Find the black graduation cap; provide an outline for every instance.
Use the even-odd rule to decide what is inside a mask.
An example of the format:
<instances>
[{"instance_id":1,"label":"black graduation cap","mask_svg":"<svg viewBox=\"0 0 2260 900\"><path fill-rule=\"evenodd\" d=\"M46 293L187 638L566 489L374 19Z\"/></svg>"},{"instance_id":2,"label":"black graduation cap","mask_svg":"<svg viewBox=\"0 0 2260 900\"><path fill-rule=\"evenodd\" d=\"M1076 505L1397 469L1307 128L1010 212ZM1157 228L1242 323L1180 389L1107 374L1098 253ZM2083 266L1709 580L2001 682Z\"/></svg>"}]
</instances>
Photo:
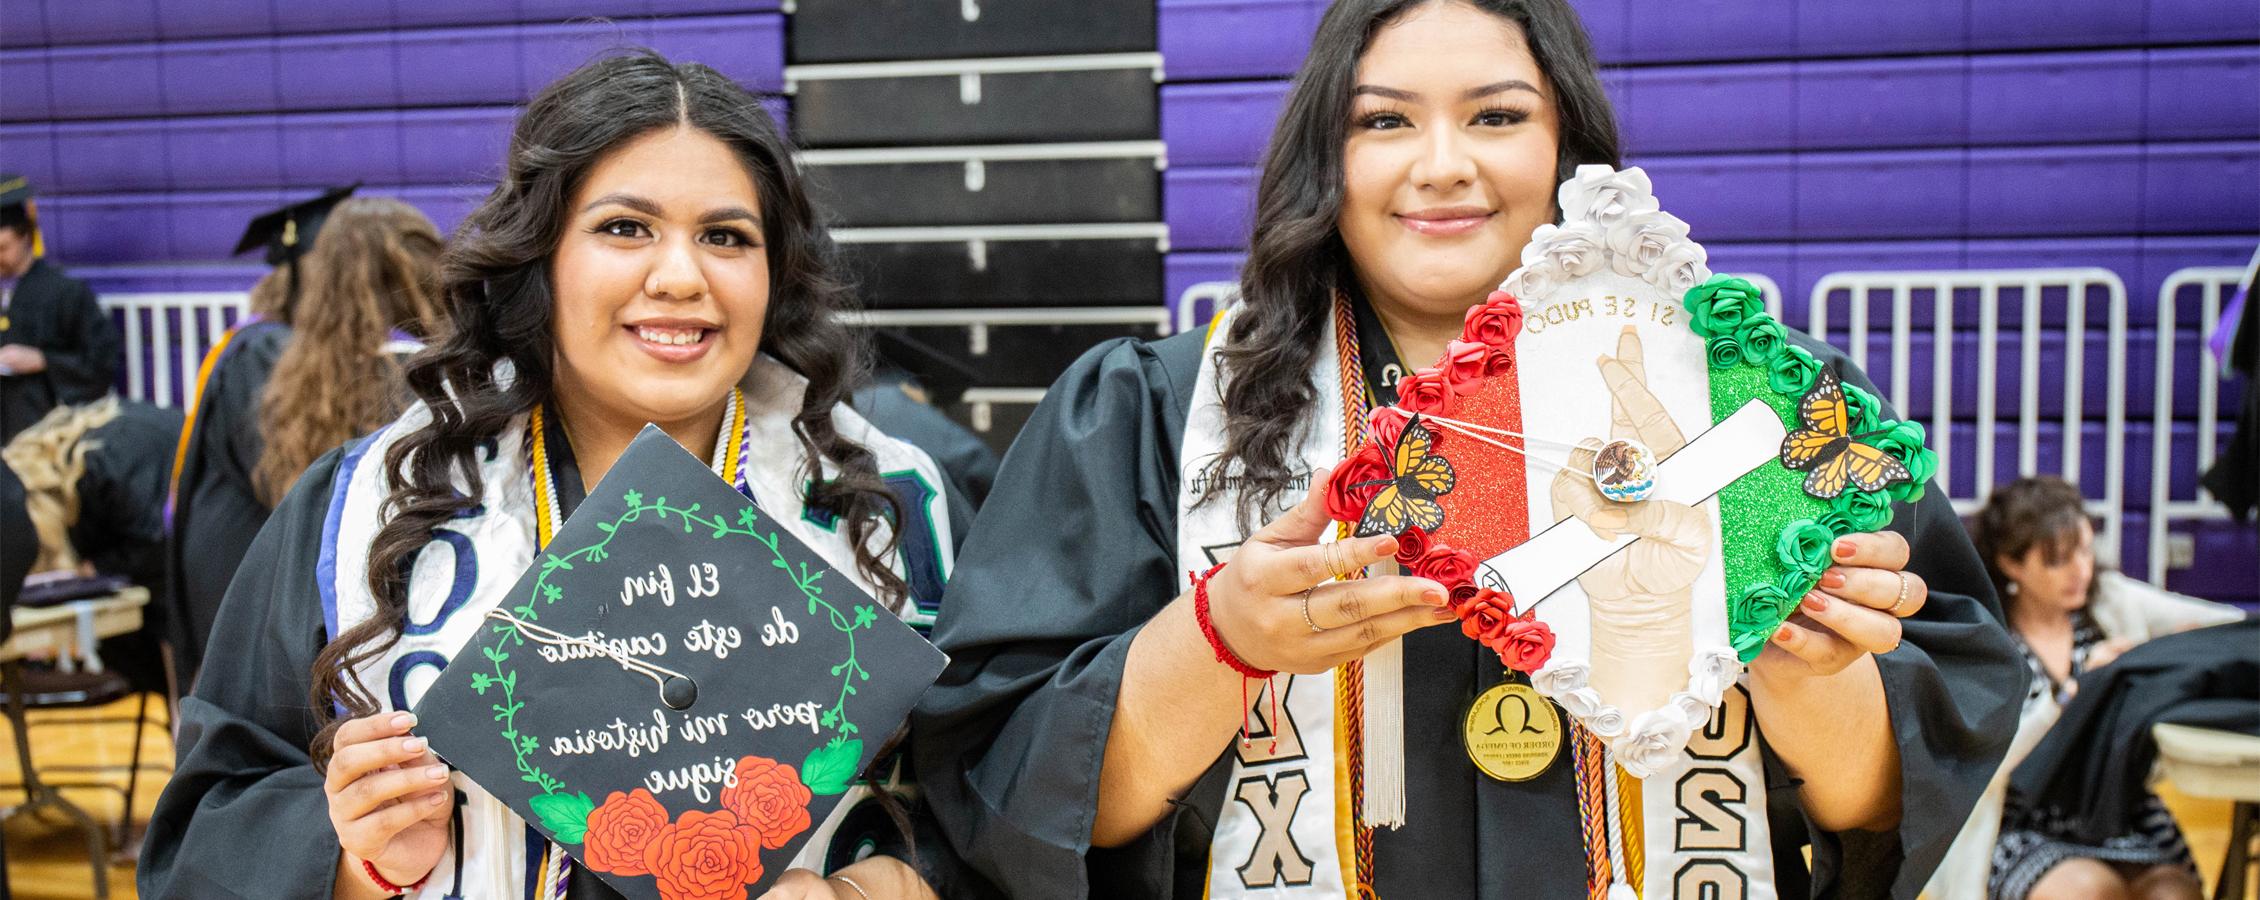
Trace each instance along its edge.
<instances>
[{"instance_id":1,"label":"black graduation cap","mask_svg":"<svg viewBox=\"0 0 2260 900\"><path fill-rule=\"evenodd\" d=\"M978 373L964 362L949 356L899 330L882 328L875 330L874 342L877 359L881 365L901 370L916 379L926 390L933 406L946 406L956 403L978 378Z\"/></svg>"},{"instance_id":2,"label":"black graduation cap","mask_svg":"<svg viewBox=\"0 0 2260 900\"><path fill-rule=\"evenodd\" d=\"M270 265L281 265L287 262L293 262L310 248L321 225L332 208L355 192L360 184L332 189L313 199L292 204L253 218L231 255L240 255L260 246L266 246L265 262Z\"/></svg>"},{"instance_id":3,"label":"black graduation cap","mask_svg":"<svg viewBox=\"0 0 2260 900\"><path fill-rule=\"evenodd\" d=\"M662 856L678 864L724 864L758 896L783 873L944 668L947 658L824 558L654 426L645 428L416 703L419 731L435 752L632 900L664 900L676 874L645 865L653 831L625 833L605 824L633 816L672 822L686 841L720 840L702 852Z\"/></svg>"},{"instance_id":4,"label":"black graduation cap","mask_svg":"<svg viewBox=\"0 0 2260 900\"><path fill-rule=\"evenodd\" d=\"M34 195L28 179L24 176L12 173L0 173L0 207L6 207L26 204L33 199Z\"/></svg>"}]
</instances>

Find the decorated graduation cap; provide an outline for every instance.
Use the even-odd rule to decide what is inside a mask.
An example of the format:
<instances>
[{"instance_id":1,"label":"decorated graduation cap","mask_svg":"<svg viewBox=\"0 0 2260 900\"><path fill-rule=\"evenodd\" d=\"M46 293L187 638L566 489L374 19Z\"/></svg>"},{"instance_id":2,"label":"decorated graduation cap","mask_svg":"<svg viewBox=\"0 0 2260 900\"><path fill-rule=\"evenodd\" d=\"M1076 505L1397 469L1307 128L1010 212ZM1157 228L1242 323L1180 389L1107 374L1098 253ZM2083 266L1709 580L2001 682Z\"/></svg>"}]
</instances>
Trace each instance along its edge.
<instances>
[{"instance_id":1,"label":"decorated graduation cap","mask_svg":"<svg viewBox=\"0 0 2260 900\"><path fill-rule=\"evenodd\" d=\"M310 250L322 225L333 208L354 193L360 184L328 190L314 199L297 202L258 216L251 221L231 254L239 256L258 248L265 247L264 262L271 266L287 266L289 271L288 297L295 301L299 280L298 260Z\"/></svg>"},{"instance_id":2,"label":"decorated graduation cap","mask_svg":"<svg viewBox=\"0 0 2260 900\"><path fill-rule=\"evenodd\" d=\"M1937 463L1920 424L1886 418L1881 402L1793 342L1749 281L1712 273L1687 224L1661 209L1643 170L1584 165L1558 189L1563 222L1537 228L1516 270L1487 303L1469 310L1462 335L1438 362L1399 381L1397 405L1373 412L1363 448L1333 474L1328 507L1361 534L1399 534L1404 566L1446 584L1466 636L1485 644L1606 748L1606 758L1636 777L1676 774L1699 743L1748 709L1726 705L1742 673L1828 567L1835 538L1888 526L1894 502L1918 499ZM1471 718L1469 752L1481 765L1485 751Z\"/></svg>"},{"instance_id":3,"label":"decorated graduation cap","mask_svg":"<svg viewBox=\"0 0 2260 900\"><path fill-rule=\"evenodd\" d=\"M784 872L943 668L945 658L901 620L655 427L647 427L536 558L479 634L466 643L423 695L415 711L433 750L628 898L757 896Z\"/></svg>"},{"instance_id":4,"label":"decorated graduation cap","mask_svg":"<svg viewBox=\"0 0 2260 900\"><path fill-rule=\"evenodd\" d=\"M37 215L33 189L27 177L12 173L0 173L0 223L11 224L21 221L29 225L32 243L32 252L35 257L44 255L43 240L37 225Z\"/></svg>"}]
</instances>

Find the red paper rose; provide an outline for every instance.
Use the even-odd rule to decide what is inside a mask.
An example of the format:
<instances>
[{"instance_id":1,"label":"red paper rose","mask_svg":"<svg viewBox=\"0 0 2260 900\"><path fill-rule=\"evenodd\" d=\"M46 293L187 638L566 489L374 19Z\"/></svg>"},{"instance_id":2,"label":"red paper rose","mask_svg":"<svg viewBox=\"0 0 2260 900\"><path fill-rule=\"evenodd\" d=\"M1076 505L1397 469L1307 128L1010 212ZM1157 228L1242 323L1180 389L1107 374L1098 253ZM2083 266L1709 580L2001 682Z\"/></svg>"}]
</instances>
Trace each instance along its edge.
<instances>
[{"instance_id":1,"label":"red paper rose","mask_svg":"<svg viewBox=\"0 0 2260 900\"><path fill-rule=\"evenodd\" d=\"M1408 570L1412 570L1432 544L1432 538L1423 530L1414 526L1409 526L1397 536L1399 544L1395 559L1398 564Z\"/></svg>"},{"instance_id":2,"label":"red paper rose","mask_svg":"<svg viewBox=\"0 0 2260 900\"><path fill-rule=\"evenodd\" d=\"M1415 575L1435 581L1449 589L1457 585L1470 582L1478 562L1472 554L1440 543L1434 543L1413 568Z\"/></svg>"},{"instance_id":3,"label":"red paper rose","mask_svg":"<svg viewBox=\"0 0 2260 900\"><path fill-rule=\"evenodd\" d=\"M1495 291L1489 295L1486 303L1470 308L1465 316L1463 332L1466 339L1497 347L1511 347L1522 328L1523 314L1517 299L1504 291Z\"/></svg>"},{"instance_id":4,"label":"red paper rose","mask_svg":"<svg viewBox=\"0 0 2260 900\"><path fill-rule=\"evenodd\" d=\"M1487 377L1494 378L1504 376L1514 368L1515 356L1511 347L1501 347L1493 346L1489 350L1485 360L1485 373Z\"/></svg>"},{"instance_id":5,"label":"red paper rose","mask_svg":"<svg viewBox=\"0 0 2260 900\"><path fill-rule=\"evenodd\" d=\"M1447 600L1447 607L1457 615L1484 590L1471 582L1464 582L1449 588Z\"/></svg>"},{"instance_id":6,"label":"red paper rose","mask_svg":"<svg viewBox=\"0 0 2260 900\"><path fill-rule=\"evenodd\" d=\"M764 872L760 857L760 835L752 829L739 827L736 815L726 810L714 813L692 810L658 832L644 850L643 861L665 900L745 900L747 884L758 880Z\"/></svg>"},{"instance_id":7,"label":"red paper rose","mask_svg":"<svg viewBox=\"0 0 2260 900\"><path fill-rule=\"evenodd\" d=\"M1369 415L1368 426L1368 444L1377 446L1386 452L1394 449L1409 418L1405 412L1395 407L1384 407L1375 408Z\"/></svg>"},{"instance_id":8,"label":"red paper rose","mask_svg":"<svg viewBox=\"0 0 2260 900\"><path fill-rule=\"evenodd\" d=\"M721 790L721 805L735 814L741 825L752 829L760 835L762 846L768 849L779 849L810 825L809 804L813 795L793 767L767 758L749 755L740 759L735 769L736 783Z\"/></svg>"},{"instance_id":9,"label":"red paper rose","mask_svg":"<svg viewBox=\"0 0 2260 900\"><path fill-rule=\"evenodd\" d=\"M1439 415L1450 415L1456 405L1457 396L1453 392L1446 376L1436 370L1423 370L1402 378L1397 382L1398 406L1412 412Z\"/></svg>"},{"instance_id":10,"label":"red paper rose","mask_svg":"<svg viewBox=\"0 0 2260 900\"><path fill-rule=\"evenodd\" d=\"M589 813L584 838L584 864L594 871L629 876L650 874L643 861L644 851L656 835L669 824L668 813L647 789L637 788L630 793L611 792L603 803Z\"/></svg>"},{"instance_id":11,"label":"red paper rose","mask_svg":"<svg viewBox=\"0 0 2260 900\"><path fill-rule=\"evenodd\" d=\"M1482 588L1456 610L1461 619L1463 635L1488 646L1514 618L1511 595L1492 589Z\"/></svg>"},{"instance_id":12,"label":"red paper rose","mask_svg":"<svg viewBox=\"0 0 2260 900\"><path fill-rule=\"evenodd\" d=\"M1451 388L1456 395L1464 396L1473 392L1480 387L1488 373L1488 358L1493 348L1485 343L1461 340L1448 342L1445 353L1444 370Z\"/></svg>"},{"instance_id":13,"label":"red paper rose","mask_svg":"<svg viewBox=\"0 0 2260 900\"><path fill-rule=\"evenodd\" d=\"M1531 674L1543 666L1549 658L1556 639L1548 626L1533 615L1514 619L1508 622L1495 639L1484 641L1485 645L1496 651L1504 665L1511 669Z\"/></svg>"},{"instance_id":14,"label":"red paper rose","mask_svg":"<svg viewBox=\"0 0 2260 900\"><path fill-rule=\"evenodd\" d=\"M1335 521L1355 523L1361 519L1367 505L1374 495L1378 494L1384 485L1370 482L1390 480L1391 472L1381 448L1369 442L1356 454L1333 470L1326 485L1325 503L1329 517Z\"/></svg>"}]
</instances>

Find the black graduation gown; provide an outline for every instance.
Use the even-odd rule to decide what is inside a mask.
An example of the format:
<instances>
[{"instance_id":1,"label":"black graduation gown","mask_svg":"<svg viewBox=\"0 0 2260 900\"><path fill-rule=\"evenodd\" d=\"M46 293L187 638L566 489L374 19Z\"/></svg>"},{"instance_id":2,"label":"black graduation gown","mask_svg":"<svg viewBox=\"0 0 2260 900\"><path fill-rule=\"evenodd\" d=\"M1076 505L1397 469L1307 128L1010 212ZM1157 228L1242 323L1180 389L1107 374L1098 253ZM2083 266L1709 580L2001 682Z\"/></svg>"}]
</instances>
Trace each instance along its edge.
<instances>
[{"instance_id":1,"label":"black graduation gown","mask_svg":"<svg viewBox=\"0 0 2260 900\"><path fill-rule=\"evenodd\" d=\"M81 442L93 445L78 483L79 517L68 533L74 549L101 574L123 576L159 597L166 591L163 510L168 487L174 443L182 425L180 411L132 401L121 401L118 417L82 435ZM168 685L156 639L170 627L165 609L150 609L140 630L101 641L99 652L106 664L127 677L140 690L163 690Z\"/></svg>"},{"instance_id":2,"label":"black graduation gown","mask_svg":"<svg viewBox=\"0 0 2260 900\"><path fill-rule=\"evenodd\" d=\"M1129 646L1139 627L1177 594L1176 526L1180 449L1203 338L1198 331L1156 342L1122 339L1092 349L1055 384L1016 442L958 560L934 638L952 661L912 721L920 780L958 855L1011 896L1021 898L1127 897L1190 900L1202 897L1210 842L1230 768L1224 752L1173 812L1144 837L1120 849L1089 847L1102 755ZM1915 507L1898 509L1892 528L1906 536L1932 595L1921 613L1905 622L1905 646L1878 659L1901 752L1906 814L1897 833L1813 834L1796 805L1794 783L1770 764L1768 797L1781 895L1915 897L2005 754L2022 696L2025 674L1977 555L1942 493L1933 490ZM1446 627L1407 637L1405 683L1423 686L1406 697L1408 825L1374 833L1376 890L1381 897L1559 898L1584 896L1586 879L1572 768L1565 760L1531 783L1505 784L1477 773L1460 748L1458 720L1475 695L1503 678L1498 658ZM1800 343L1824 361L1844 362L1848 380L1868 386L1839 353L1801 336ZM1815 867L1806 873L1797 846L1810 841Z\"/></svg>"},{"instance_id":3,"label":"black graduation gown","mask_svg":"<svg viewBox=\"0 0 2260 900\"><path fill-rule=\"evenodd\" d=\"M0 640L5 640L12 632L12 611L39 550L37 536L28 514L26 490L14 471L4 460L0 460Z\"/></svg>"},{"instance_id":4,"label":"black graduation gown","mask_svg":"<svg viewBox=\"0 0 2260 900\"><path fill-rule=\"evenodd\" d=\"M256 534L216 614L201 676L180 705L175 770L151 817L136 875L141 896L276 900L330 897L340 849L308 748L318 728L308 701L313 660L327 640L317 577L324 523L342 451L331 451L312 464ZM930 882L946 886L956 867L923 811L912 810L918 844L892 841L884 828L851 835L846 827L834 836L833 857L848 860L859 837L870 837L878 852L913 860ZM550 432L553 453L560 509L569 516L583 498L580 476L561 430ZM568 885L568 900L618 900L620 895L591 872L575 864ZM445 884L451 872L433 872L434 883ZM244 864L255 847L258 865Z\"/></svg>"},{"instance_id":5,"label":"black graduation gown","mask_svg":"<svg viewBox=\"0 0 2260 900\"><path fill-rule=\"evenodd\" d=\"M258 322L240 328L200 386L194 428L188 435L175 490L171 537L166 548L167 598L180 683L190 685L200 665L220 603L236 570L270 512L255 494L252 476L263 448L258 411L263 390L292 333L288 327L276 322Z\"/></svg>"},{"instance_id":6,"label":"black graduation gown","mask_svg":"<svg viewBox=\"0 0 2260 900\"><path fill-rule=\"evenodd\" d=\"M89 287L46 260L36 260L10 294L5 316L9 326L0 332L0 344L22 344L37 348L45 355L46 369L34 374L0 375L0 443L6 442L60 404L84 404L99 399L111 390L122 352L114 327Z\"/></svg>"}]
</instances>

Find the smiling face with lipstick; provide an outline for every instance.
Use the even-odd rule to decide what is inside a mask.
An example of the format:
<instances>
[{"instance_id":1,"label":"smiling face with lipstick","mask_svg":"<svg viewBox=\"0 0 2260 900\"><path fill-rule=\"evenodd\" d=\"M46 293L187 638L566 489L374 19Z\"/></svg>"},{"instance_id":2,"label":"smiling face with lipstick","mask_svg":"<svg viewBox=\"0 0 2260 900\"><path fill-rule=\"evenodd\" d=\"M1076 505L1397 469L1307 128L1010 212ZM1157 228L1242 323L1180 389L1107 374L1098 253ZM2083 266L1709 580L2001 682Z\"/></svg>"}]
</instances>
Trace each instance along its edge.
<instances>
[{"instance_id":1,"label":"smiling face with lipstick","mask_svg":"<svg viewBox=\"0 0 2260 900\"><path fill-rule=\"evenodd\" d=\"M570 218L553 258L556 401L570 431L598 422L623 422L631 433L645 421L658 424L692 447L708 447L731 387L746 373L760 344L770 291L755 181L724 142L693 127L674 127L641 135L594 165L568 205Z\"/></svg>"},{"instance_id":2,"label":"smiling face with lipstick","mask_svg":"<svg viewBox=\"0 0 2260 900\"><path fill-rule=\"evenodd\" d=\"M1400 343L1433 319L1443 334L1455 330L1466 310L1513 272L1534 229L1553 220L1560 131L1556 104L1522 29L1512 21L1459 2L1421 5L1376 30L1356 69L1343 156L1344 193L1337 225L1362 290ZM1405 347L1413 360L1433 358Z\"/></svg>"}]
</instances>

